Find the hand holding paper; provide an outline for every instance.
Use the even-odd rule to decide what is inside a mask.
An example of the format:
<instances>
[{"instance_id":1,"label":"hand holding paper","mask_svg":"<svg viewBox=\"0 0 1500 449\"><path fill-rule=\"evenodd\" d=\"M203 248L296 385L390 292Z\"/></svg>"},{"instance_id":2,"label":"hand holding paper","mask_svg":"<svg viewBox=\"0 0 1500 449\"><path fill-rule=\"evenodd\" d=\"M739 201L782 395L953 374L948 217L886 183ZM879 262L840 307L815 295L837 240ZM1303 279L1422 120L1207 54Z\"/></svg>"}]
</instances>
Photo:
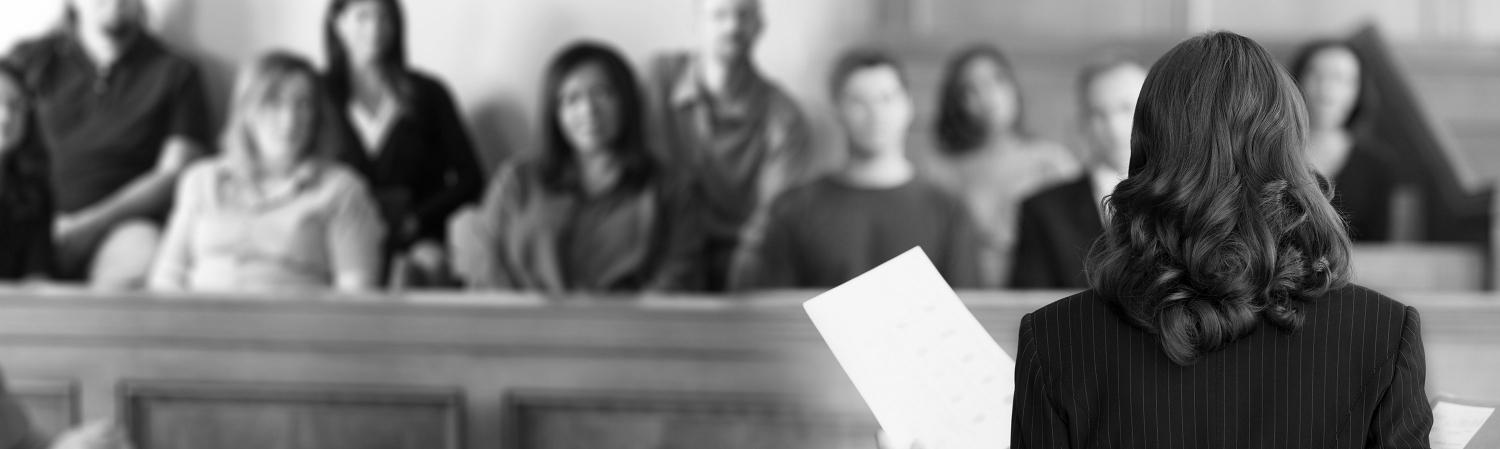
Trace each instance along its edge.
<instances>
[{"instance_id":1,"label":"hand holding paper","mask_svg":"<svg viewBox=\"0 0 1500 449\"><path fill-rule=\"evenodd\" d=\"M1006 448L1009 444L1014 363L963 304L919 247L803 304L807 312L896 448L907 447L919 440L926 449Z\"/></svg>"}]
</instances>

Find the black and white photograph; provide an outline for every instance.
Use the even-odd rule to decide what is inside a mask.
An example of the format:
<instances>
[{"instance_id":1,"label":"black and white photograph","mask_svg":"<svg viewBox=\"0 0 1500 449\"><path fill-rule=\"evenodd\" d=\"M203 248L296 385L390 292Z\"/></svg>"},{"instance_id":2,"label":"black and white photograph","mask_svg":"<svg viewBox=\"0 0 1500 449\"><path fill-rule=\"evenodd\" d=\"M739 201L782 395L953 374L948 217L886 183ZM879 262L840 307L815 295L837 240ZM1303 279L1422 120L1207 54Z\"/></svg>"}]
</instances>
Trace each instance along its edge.
<instances>
[{"instance_id":1,"label":"black and white photograph","mask_svg":"<svg viewBox=\"0 0 1500 449\"><path fill-rule=\"evenodd\" d=\"M0 449L756 449L1371 448L1500 449L1500 0L0 0Z\"/></svg>"}]
</instances>

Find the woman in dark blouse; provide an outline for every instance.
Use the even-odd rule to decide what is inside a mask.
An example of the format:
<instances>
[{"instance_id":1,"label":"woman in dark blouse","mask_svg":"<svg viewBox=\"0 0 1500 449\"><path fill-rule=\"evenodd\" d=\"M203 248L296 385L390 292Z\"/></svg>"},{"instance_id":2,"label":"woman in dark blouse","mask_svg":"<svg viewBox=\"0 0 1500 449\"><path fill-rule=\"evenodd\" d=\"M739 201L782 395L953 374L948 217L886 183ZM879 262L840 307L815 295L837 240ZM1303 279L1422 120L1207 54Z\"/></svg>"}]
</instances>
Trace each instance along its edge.
<instances>
[{"instance_id":1,"label":"woman in dark blouse","mask_svg":"<svg viewBox=\"0 0 1500 449\"><path fill-rule=\"evenodd\" d=\"M412 268L394 276L410 277L407 282L417 285L439 283L445 271L443 245L448 217L462 205L477 200L484 180L475 152L451 94L439 80L409 68L406 55L404 18L398 0L333 0L326 16L324 41L330 63L324 81L349 131L348 144L340 153L340 159L366 177L378 201L389 231L388 251L396 266Z\"/></svg>"},{"instance_id":2,"label":"woman in dark blouse","mask_svg":"<svg viewBox=\"0 0 1500 449\"><path fill-rule=\"evenodd\" d=\"M1257 42L1229 32L1211 32L1183 41L1150 69L1134 115L1129 175L1106 201L1111 217L1086 264L1091 289L1041 308L1020 320L1011 448L1200 448L1205 447L1426 448L1433 418L1425 391L1425 359L1417 310L1350 282L1350 241L1329 199L1334 195L1305 152L1308 115L1292 77Z\"/></svg>"},{"instance_id":3,"label":"woman in dark blouse","mask_svg":"<svg viewBox=\"0 0 1500 449\"><path fill-rule=\"evenodd\" d=\"M48 167L48 155L32 115L31 97L27 95L18 72L8 66L0 65L0 280L13 280L50 275L53 258L53 204Z\"/></svg>"},{"instance_id":4,"label":"woman in dark blouse","mask_svg":"<svg viewBox=\"0 0 1500 449\"><path fill-rule=\"evenodd\" d=\"M701 283L692 259L702 247L684 200L680 183L669 181L647 151L642 120L643 104L634 73L615 50L595 43L579 43L566 48L549 66L543 91L541 150L535 159L503 167L494 177L478 212L456 216L451 234L455 269L471 288L529 290L549 292L663 290L697 289Z\"/></svg>"},{"instance_id":5,"label":"woman in dark blouse","mask_svg":"<svg viewBox=\"0 0 1500 449\"><path fill-rule=\"evenodd\" d=\"M1310 131L1308 150L1311 161L1318 170L1333 181L1336 195L1332 203L1346 216L1352 238L1357 241L1382 241L1391 239L1392 195L1400 177L1382 155L1377 142L1368 137L1362 128L1362 120L1372 105L1373 93L1364 73L1358 53L1345 43L1337 41L1318 41L1306 45L1294 60L1291 73L1297 77L1309 112Z\"/></svg>"}]
</instances>

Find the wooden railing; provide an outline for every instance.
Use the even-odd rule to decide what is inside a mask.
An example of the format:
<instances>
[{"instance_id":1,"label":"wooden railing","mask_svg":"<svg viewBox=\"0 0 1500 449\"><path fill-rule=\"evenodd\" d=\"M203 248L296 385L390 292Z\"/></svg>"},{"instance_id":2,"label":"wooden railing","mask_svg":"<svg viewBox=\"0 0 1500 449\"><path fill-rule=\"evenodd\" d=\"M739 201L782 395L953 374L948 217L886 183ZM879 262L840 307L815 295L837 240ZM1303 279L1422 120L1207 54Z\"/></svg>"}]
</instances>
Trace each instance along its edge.
<instances>
[{"instance_id":1,"label":"wooden railing","mask_svg":"<svg viewBox=\"0 0 1500 449\"><path fill-rule=\"evenodd\" d=\"M547 299L521 295L412 294L396 296L294 298L106 295L75 291L0 290L0 365L40 427L53 431L83 419L118 416L143 448L221 447L396 448L672 448L868 448L873 446L874 420L799 307L816 292L790 292L719 298L669 297ZM1421 309L1429 361L1429 391L1500 400L1500 388L1491 375L1500 370L1500 298L1482 294L1396 294L1392 295ZM1014 352L1019 317L1068 292L967 292L960 294L1005 350Z\"/></svg>"}]
</instances>

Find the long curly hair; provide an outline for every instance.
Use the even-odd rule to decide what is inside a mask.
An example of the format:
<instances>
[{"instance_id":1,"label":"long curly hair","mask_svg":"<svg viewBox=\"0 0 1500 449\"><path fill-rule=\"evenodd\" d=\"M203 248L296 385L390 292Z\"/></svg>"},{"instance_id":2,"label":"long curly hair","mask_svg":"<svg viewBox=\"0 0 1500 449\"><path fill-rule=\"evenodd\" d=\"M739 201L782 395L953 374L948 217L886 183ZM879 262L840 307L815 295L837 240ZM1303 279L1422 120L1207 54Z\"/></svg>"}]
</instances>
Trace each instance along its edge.
<instances>
[{"instance_id":1,"label":"long curly hair","mask_svg":"<svg viewBox=\"0 0 1500 449\"><path fill-rule=\"evenodd\" d=\"M1309 124L1305 105L1292 77L1267 51L1251 39L1220 30L1197 36L1178 44L1151 67L1135 113L1128 176L1104 202L1111 216L1103 236L1092 246L1086 266L1090 285L1131 323L1159 337L1163 351L1177 364L1186 365L1255 331L1263 320L1288 333L1299 329L1304 319L1298 308L1349 282L1349 238L1342 218L1331 205L1332 187L1306 160L1304 149Z\"/></svg>"}]
</instances>

